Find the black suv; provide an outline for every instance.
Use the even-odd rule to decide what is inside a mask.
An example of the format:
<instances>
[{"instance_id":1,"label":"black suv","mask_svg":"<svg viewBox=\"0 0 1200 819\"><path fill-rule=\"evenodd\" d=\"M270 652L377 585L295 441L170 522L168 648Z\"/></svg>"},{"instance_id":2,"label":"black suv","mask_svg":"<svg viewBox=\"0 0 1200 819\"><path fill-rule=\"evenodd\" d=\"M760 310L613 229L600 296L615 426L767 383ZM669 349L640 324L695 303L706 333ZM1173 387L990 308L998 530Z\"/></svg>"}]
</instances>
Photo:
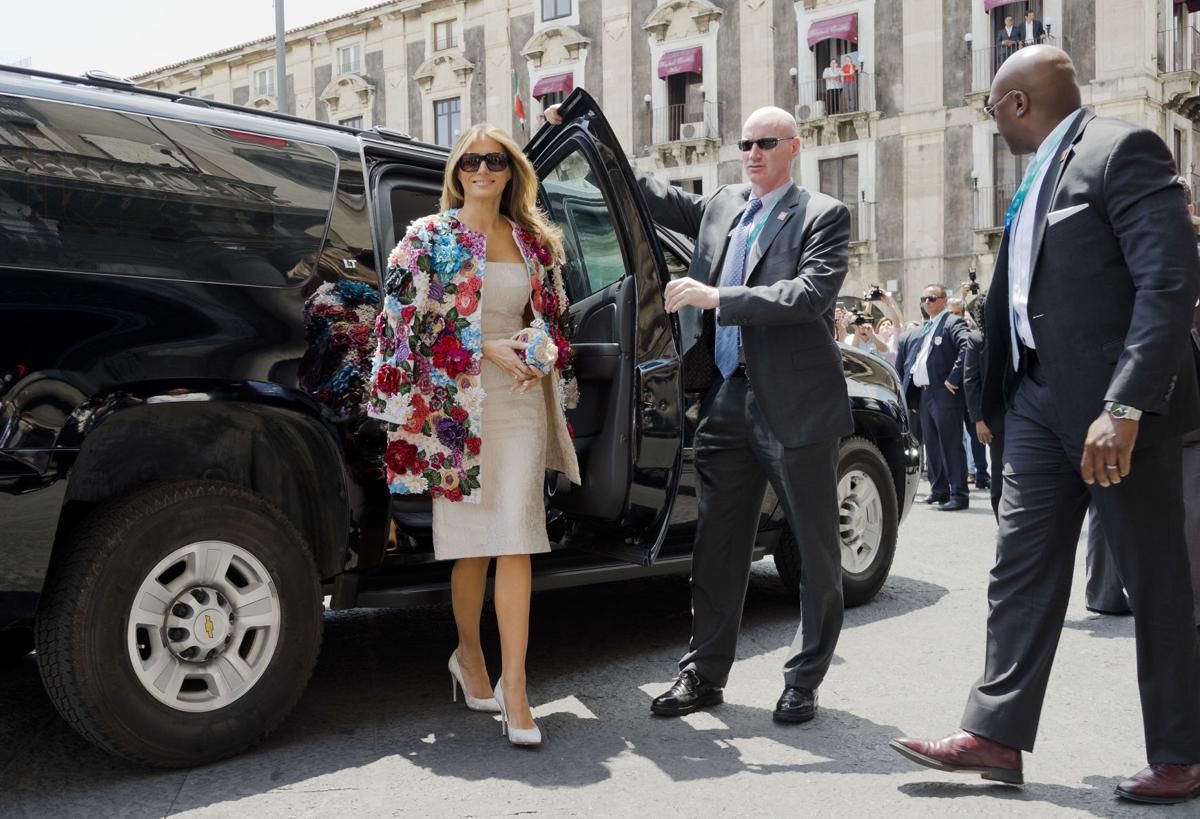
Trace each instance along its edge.
<instances>
[{"instance_id":1,"label":"black suv","mask_svg":"<svg viewBox=\"0 0 1200 819\"><path fill-rule=\"evenodd\" d=\"M131 760L162 766L193 766L239 752L257 742L284 718L305 687L320 647L324 597L332 608L404 606L445 599L450 566L432 559L428 500L390 498L380 474L383 430L361 410L386 255L411 219L436 211L446 151L382 129L356 130L135 88L124 82L0 68L0 650L12 657L35 647L46 690L64 717L89 741ZM685 271L690 247L652 224L619 145L590 97L579 90L563 106L569 125L538 133L527 148L543 180L542 203L566 233L582 402L571 414L584 485L547 480L548 525L556 548L533 561L537 589L688 571L696 508L690 447L696 397L684 390L681 328L662 308L663 283ZM887 577L901 520L913 499L920 464L894 371L882 360L844 351L856 430L843 444L839 471L846 600L850 606L870 600ZM771 496L763 505L757 554L772 553L784 585L797 590L801 570L795 545Z\"/></svg>"}]
</instances>

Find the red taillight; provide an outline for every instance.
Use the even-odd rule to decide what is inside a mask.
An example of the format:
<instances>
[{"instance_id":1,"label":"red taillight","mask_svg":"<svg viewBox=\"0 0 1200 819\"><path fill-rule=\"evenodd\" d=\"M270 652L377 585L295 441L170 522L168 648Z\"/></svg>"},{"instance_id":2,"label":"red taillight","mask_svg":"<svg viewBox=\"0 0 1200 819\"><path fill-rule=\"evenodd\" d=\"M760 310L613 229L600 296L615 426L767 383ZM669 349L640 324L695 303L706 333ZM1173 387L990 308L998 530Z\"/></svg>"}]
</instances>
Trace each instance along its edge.
<instances>
[{"instance_id":1,"label":"red taillight","mask_svg":"<svg viewBox=\"0 0 1200 819\"><path fill-rule=\"evenodd\" d=\"M289 144L288 140L243 131L226 129L216 129L221 133L233 139L265 146L273 148L286 148Z\"/></svg>"}]
</instances>

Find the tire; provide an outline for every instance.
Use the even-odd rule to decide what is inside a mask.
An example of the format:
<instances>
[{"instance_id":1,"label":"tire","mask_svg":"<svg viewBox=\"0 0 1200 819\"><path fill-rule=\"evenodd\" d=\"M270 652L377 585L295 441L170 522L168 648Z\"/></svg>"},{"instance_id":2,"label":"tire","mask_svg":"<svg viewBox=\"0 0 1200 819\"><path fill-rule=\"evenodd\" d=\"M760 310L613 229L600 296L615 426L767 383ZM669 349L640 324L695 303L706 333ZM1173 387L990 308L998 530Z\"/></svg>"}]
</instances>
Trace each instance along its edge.
<instances>
[{"instance_id":1,"label":"tire","mask_svg":"<svg viewBox=\"0 0 1200 819\"><path fill-rule=\"evenodd\" d=\"M303 537L278 509L240 486L210 481L173 483L148 490L88 517L56 555L36 624L40 673L53 704L73 729L104 750L137 763L161 768L203 765L241 752L260 742L293 708L311 675L321 645L322 613L319 579L311 551Z\"/></svg>"},{"instance_id":2,"label":"tire","mask_svg":"<svg viewBox=\"0 0 1200 819\"><path fill-rule=\"evenodd\" d=\"M839 507L839 529L842 553L844 606L850 608L865 604L875 596L886 580L894 557L899 523L899 512L895 486L887 463L879 449L866 438L855 436L841 441L837 471ZM798 597L801 571L799 548L789 528L785 528L773 553L780 580L787 591Z\"/></svg>"},{"instance_id":3,"label":"tire","mask_svg":"<svg viewBox=\"0 0 1200 819\"><path fill-rule=\"evenodd\" d=\"M17 628L0 632L0 662L6 663L19 660L29 654L34 648L33 632L31 628Z\"/></svg>"}]
</instances>

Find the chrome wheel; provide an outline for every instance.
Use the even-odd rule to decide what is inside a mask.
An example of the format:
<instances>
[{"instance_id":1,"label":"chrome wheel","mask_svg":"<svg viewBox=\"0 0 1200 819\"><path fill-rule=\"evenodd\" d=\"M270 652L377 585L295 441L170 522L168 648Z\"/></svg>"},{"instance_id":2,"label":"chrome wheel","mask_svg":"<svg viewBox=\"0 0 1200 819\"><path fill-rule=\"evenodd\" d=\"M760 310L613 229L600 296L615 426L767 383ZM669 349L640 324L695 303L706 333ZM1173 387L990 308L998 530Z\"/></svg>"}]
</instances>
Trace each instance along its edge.
<instances>
[{"instance_id":1,"label":"chrome wheel","mask_svg":"<svg viewBox=\"0 0 1200 819\"><path fill-rule=\"evenodd\" d=\"M191 712L209 712L224 708L251 689L269 667L280 636L281 604L275 585L263 564L248 551L230 542L202 541L183 546L158 563L140 585L129 612L127 641L129 657L138 680L154 698L173 709Z\"/></svg>"},{"instance_id":2,"label":"chrome wheel","mask_svg":"<svg viewBox=\"0 0 1200 819\"><path fill-rule=\"evenodd\" d=\"M860 574L870 567L880 547L884 532L884 513L882 500L875 482L864 470L854 469L844 474L838 484L839 518L843 569L850 574Z\"/></svg>"}]
</instances>

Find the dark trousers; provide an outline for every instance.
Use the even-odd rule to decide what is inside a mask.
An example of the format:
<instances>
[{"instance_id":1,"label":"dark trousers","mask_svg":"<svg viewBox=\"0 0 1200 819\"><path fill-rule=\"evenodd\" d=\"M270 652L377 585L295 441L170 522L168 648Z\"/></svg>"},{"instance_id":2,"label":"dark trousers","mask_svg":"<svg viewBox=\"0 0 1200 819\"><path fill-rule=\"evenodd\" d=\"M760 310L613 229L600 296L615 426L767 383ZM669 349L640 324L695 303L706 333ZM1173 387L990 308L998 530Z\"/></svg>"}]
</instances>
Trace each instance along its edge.
<instances>
[{"instance_id":1,"label":"dark trousers","mask_svg":"<svg viewBox=\"0 0 1200 819\"><path fill-rule=\"evenodd\" d=\"M969 414L964 410L964 422L975 467L975 473L976 483L991 481L988 465L988 449L986 445L979 441L974 424L970 419Z\"/></svg>"},{"instance_id":2,"label":"dark trousers","mask_svg":"<svg viewBox=\"0 0 1200 819\"><path fill-rule=\"evenodd\" d=\"M992 430L993 435L992 440L988 447L988 451L991 461L991 473L990 500L994 515L999 521L999 509L1004 483L1002 476L1004 467L1004 441L1003 424L997 429Z\"/></svg>"},{"instance_id":3,"label":"dark trousers","mask_svg":"<svg viewBox=\"0 0 1200 819\"><path fill-rule=\"evenodd\" d=\"M1088 519L1088 538L1086 558L1085 591L1085 606L1092 611L1111 614L1126 614L1130 611L1114 556L1108 545L1098 513L1093 505L1089 510Z\"/></svg>"},{"instance_id":4,"label":"dark trousers","mask_svg":"<svg viewBox=\"0 0 1200 819\"><path fill-rule=\"evenodd\" d=\"M966 455L962 439L962 426L965 409L963 398L950 392L942 383L938 382L925 389L922 394L920 405L922 436L927 458L928 476L931 485L930 496L963 501L968 500Z\"/></svg>"},{"instance_id":5,"label":"dark trousers","mask_svg":"<svg viewBox=\"0 0 1200 819\"><path fill-rule=\"evenodd\" d=\"M733 377L714 387L702 407L693 450L698 481L699 519L692 561L692 636L687 654L680 661L680 671L691 667L705 680L724 687L734 660L760 512L768 481L779 499L801 553L800 599L802 619L783 673L787 684L816 690L824 678L840 634L843 616L842 578L836 481L838 440L794 448L784 447L770 431L755 401L753 391L745 377Z\"/></svg>"},{"instance_id":6,"label":"dark trousers","mask_svg":"<svg viewBox=\"0 0 1200 819\"><path fill-rule=\"evenodd\" d=\"M1182 454L1183 478L1183 496L1186 500L1185 507L1185 534L1190 564L1194 603L1194 618L1197 626L1200 627L1200 499L1200 444L1200 440L1192 440L1184 443Z\"/></svg>"},{"instance_id":7,"label":"dark trousers","mask_svg":"<svg viewBox=\"0 0 1200 819\"><path fill-rule=\"evenodd\" d=\"M1179 437L1134 452L1131 475L1109 488L1084 485L1079 470L1083 439L1060 428L1054 398L1036 374L1022 378L1012 407L1005 419L1004 479L996 562L990 576L985 671L970 695L961 728L1018 750L1033 750L1045 691L1070 594L1076 546L1088 501L1094 503L1126 588L1135 619L1137 665L1147 756L1151 763L1200 763L1200 646L1193 620L1193 602L1185 544Z\"/></svg>"}]
</instances>

